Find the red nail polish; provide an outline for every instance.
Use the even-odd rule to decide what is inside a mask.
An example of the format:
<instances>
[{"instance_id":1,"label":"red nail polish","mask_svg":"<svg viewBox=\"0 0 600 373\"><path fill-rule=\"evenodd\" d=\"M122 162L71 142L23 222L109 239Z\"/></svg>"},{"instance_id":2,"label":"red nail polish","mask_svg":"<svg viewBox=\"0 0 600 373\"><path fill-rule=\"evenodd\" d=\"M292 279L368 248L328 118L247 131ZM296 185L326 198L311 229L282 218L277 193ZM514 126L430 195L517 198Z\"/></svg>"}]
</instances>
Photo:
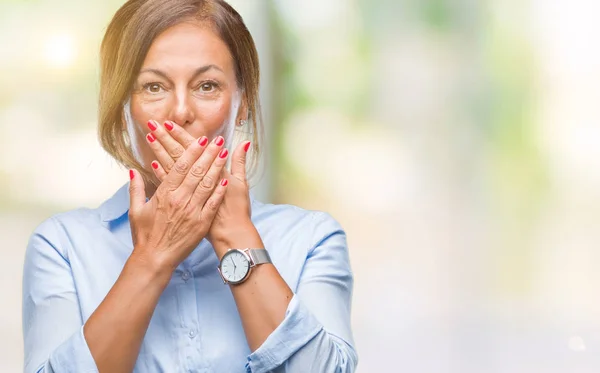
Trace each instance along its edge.
<instances>
[{"instance_id":1,"label":"red nail polish","mask_svg":"<svg viewBox=\"0 0 600 373\"><path fill-rule=\"evenodd\" d=\"M155 136L151 133L148 133L146 137L149 142L152 143L156 140Z\"/></svg>"},{"instance_id":2,"label":"red nail polish","mask_svg":"<svg viewBox=\"0 0 600 373\"><path fill-rule=\"evenodd\" d=\"M218 146L222 146L224 144L224 140L222 136L218 136L215 140L215 144Z\"/></svg>"},{"instance_id":3,"label":"red nail polish","mask_svg":"<svg viewBox=\"0 0 600 373\"><path fill-rule=\"evenodd\" d=\"M228 181L227 179L223 179L221 182L222 187L223 186L227 186L228 185Z\"/></svg>"},{"instance_id":4,"label":"red nail polish","mask_svg":"<svg viewBox=\"0 0 600 373\"><path fill-rule=\"evenodd\" d=\"M151 131L155 131L157 128L157 127L153 121L151 119L147 124L149 128Z\"/></svg>"},{"instance_id":5,"label":"red nail polish","mask_svg":"<svg viewBox=\"0 0 600 373\"><path fill-rule=\"evenodd\" d=\"M226 158L228 154L228 150L227 149L223 149L219 154L219 157L223 159L224 158Z\"/></svg>"},{"instance_id":6,"label":"red nail polish","mask_svg":"<svg viewBox=\"0 0 600 373\"><path fill-rule=\"evenodd\" d=\"M206 145L208 142L208 138L206 136L202 136L198 141L199 145L202 146L206 146Z\"/></svg>"},{"instance_id":7,"label":"red nail polish","mask_svg":"<svg viewBox=\"0 0 600 373\"><path fill-rule=\"evenodd\" d=\"M251 142L248 142L244 147L245 152L248 152L249 148L250 148Z\"/></svg>"},{"instance_id":8,"label":"red nail polish","mask_svg":"<svg viewBox=\"0 0 600 373\"><path fill-rule=\"evenodd\" d=\"M157 162L156 161L152 161L151 164L152 168L156 169L154 170L158 169L159 166Z\"/></svg>"},{"instance_id":9,"label":"red nail polish","mask_svg":"<svg viewBox=\"0 0 600 373\"><path fill-rule=\"evenodd\" d=\"M135 175L134 171L133 170L129 170L130 181L131 179L132 181Z\"/></svg>"},{"instance_id":10,"label":"red nail polish","mask_svg":"<svg viewBox=\"0 0 600 373\"><path fill-rule=\"evenodd\" d=\"M165 122L164 124L165 128L169 131L172 131L174 127L174 125L170 122Z\"/></svg>"}]
</instances>

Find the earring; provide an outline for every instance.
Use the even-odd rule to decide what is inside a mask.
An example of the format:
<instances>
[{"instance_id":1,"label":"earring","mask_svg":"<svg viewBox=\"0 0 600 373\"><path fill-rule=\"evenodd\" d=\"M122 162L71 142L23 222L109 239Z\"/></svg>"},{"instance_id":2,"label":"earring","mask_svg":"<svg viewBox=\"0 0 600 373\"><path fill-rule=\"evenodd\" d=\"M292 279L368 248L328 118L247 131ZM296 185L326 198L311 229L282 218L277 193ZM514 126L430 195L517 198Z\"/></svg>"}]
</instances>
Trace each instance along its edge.
<instances>
[{"instance_id":1,"label":"earring","mask_svg":"<svg viewBox=\"0 0 600 373\"><path fill-rule=\"evenodd\" d=\"M240 119L238 123L235 127L235 131L239 133L246 134L253 134L254 130L252 125L248 125L248 120L242 119Z\"/></svg>"}]
</instances>

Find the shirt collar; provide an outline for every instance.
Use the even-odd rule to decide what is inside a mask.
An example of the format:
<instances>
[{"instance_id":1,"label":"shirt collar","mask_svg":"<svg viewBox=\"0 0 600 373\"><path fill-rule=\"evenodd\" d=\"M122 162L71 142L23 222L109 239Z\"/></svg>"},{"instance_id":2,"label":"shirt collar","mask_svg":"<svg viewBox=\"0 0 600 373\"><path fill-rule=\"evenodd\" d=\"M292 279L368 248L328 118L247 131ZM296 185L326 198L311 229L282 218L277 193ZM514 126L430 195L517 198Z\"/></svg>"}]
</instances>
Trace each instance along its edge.
<instances>
[{"instance_id":1,"label":"shirt collar","mask_svg":"<svg viewBox=\"0 0 600 373\"><path fill-rule=\"evenodd\" d=\"M116 191L114 195L104 202L99 208L99 210L102 221L109 222L117 219L121 217L128 212L129 208L129 182L122 186Z\"/></svg>"}]
</instances>

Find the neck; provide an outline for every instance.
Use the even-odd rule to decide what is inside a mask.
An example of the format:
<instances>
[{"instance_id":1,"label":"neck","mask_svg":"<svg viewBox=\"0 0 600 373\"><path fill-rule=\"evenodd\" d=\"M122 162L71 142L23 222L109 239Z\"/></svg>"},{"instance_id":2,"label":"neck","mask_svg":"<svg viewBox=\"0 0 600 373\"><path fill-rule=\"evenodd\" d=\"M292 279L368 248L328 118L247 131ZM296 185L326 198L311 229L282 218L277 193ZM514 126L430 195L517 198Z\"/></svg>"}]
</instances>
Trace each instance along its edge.
<instances>
[{"instance_id":1,"label":"neck","mask_svg":"<svg viewBox=\"0 0 600 373\"><path fill-rule=\"evenodd\" d=\"M156 191L157 187L152 184L151 184L146 187L146 197L149 199L153 196Z\"/></svg>"},{"instance_id":2,"label":"neck","mask_svg":"<svg viewBox=\"0 0 600 373\"><path fill-rule=\"evenodd\" d=\"M146 197L149 199L153 196L157 189L160 184L160 182L154 177L151 178L151 179L144 177L145 189L146 193Z\"/></svg>"}]
</instances>

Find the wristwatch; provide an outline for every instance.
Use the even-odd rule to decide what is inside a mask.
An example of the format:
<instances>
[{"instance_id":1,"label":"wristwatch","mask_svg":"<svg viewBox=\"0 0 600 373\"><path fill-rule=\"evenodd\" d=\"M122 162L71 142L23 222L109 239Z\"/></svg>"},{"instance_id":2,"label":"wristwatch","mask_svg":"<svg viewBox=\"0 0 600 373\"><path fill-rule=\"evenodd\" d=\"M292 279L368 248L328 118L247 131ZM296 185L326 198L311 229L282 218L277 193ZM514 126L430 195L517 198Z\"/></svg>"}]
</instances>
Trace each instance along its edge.
<instances>
[{"instance_id":1,"label":"wristwatch","mask_svg":"<svg viewBox=\"0 0 600 373\"><path fill-rule=\"evenodd\" d=\"M258 265L266 263L272 263L268 252L264 249L250 248L245 249L229 249L224 255L221 260L218 270L225 284L239 284L245 281L249 276L252 268Z\"/></svg>"}]
</instances>

